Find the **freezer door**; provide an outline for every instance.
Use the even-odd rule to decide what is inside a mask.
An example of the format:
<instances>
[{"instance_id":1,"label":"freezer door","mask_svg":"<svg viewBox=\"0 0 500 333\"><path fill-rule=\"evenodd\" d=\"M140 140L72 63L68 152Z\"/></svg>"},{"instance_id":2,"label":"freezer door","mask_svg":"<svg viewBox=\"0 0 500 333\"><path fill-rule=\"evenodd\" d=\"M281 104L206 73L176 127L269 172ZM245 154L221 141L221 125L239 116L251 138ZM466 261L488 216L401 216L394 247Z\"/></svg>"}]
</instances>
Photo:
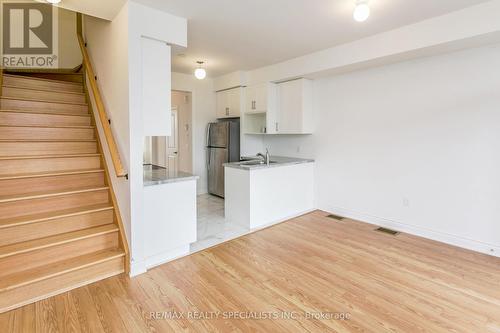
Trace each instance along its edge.
<instances>
[{"instance_id":1,"label":"freezer door","mask_svg":"<svg viewBox=\"0 0 500 333\"><path fill-rule=\"evenodd\" d=\"M223 164L228 162L228 149L214 148L209 148L208 173L208 189L209 193L222 197L224 197L224 169Z\"/></svg>"},{"instance_id":2,"label":"freezer door","mask_svg":"<svg viewBox=\"0 0 500 333\"><path fill-rule=\"evenodd\" d=\"M228 148L229 140L229 128L230 122L220 122L218 123L211 123L209 127L208 143L208 147Z\"/></svg>"}]
</instances>

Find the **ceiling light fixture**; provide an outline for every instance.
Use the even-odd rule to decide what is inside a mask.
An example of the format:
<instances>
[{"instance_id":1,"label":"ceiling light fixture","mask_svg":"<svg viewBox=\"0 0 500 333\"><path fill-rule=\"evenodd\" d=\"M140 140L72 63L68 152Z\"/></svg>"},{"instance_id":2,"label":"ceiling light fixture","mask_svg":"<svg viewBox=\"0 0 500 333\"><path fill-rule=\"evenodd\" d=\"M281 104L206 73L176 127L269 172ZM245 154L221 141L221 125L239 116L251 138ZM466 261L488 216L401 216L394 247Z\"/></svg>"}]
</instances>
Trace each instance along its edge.
<instances>
[{"instance_id":1,"label":"ceiling light fixture","mask_svg":"<svg viewBox=\"0 0 500 333\"><path fill-rule=\"evenodd\" d=\"M357 0L355 8L353 14L353 18L358 22L363 22L367 20L370 15L370 8L368 4L368 0Z\"/></svg>"},{"instance_id":2,"label":"ceiling light fixture","mask_svg":"<svg viewBox=\"0 0 500 333\"><path fill-rule=\"evenodd\" d=\"M57 4L61 2L61 0L46 0L47 2L53 4Z\"/></svg>"},{"instance_id":3,"label":"ceiling light fixture","mask_svg":"<svg viewBox=\"0 0 500 333\"><path fill-rule=\"evenodd\" d=\"M206 78L206 71L203 67L204 62L202 61L197 61L198 67L195 71L194 74L197 79L202 80Z\"/></svg>"}]
</instances>

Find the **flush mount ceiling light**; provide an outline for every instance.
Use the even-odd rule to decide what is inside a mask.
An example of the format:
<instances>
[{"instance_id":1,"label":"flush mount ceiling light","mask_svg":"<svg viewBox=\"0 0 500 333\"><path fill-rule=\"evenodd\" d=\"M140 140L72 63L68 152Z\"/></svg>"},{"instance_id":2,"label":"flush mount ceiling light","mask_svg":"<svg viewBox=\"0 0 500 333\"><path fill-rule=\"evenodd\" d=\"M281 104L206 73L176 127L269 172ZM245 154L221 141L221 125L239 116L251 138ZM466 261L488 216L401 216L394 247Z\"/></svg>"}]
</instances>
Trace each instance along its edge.
<instances>
[{"instance_id":1,"label":"flush mount ceiling light","mask_svg":"<svg viewBox=\"0 0 500 333\"><path fill-rule=\"evenodd\" d=\"M370 8L368 4L368 0L357 0L355 8L353 14L353 18L358 22L363 22L367 20L370 15Z\"/></svg>"},{"instance_id":2,"label":"flush mount ceiling light","mask_svg":"<svg viewBox=\"0 0 500 333\"><path fill-rule=\"evenodd\" d=\"M197 61L198 67L195 71L194 74L197 79L201 80L205 79L206 75L206 71L203 67L204 62L202 61Z\"/></svg>"},{"instance_id":3,"label":"flush mount ceiling light","mask_svg":"<svg viewBox=\"0 0 500 333\"><path fill-rule=\"evenodd\" d=\"M46 0L47 2L53 4L57 4L61 2L61 0Z\"/></svg>"}]
</instances>

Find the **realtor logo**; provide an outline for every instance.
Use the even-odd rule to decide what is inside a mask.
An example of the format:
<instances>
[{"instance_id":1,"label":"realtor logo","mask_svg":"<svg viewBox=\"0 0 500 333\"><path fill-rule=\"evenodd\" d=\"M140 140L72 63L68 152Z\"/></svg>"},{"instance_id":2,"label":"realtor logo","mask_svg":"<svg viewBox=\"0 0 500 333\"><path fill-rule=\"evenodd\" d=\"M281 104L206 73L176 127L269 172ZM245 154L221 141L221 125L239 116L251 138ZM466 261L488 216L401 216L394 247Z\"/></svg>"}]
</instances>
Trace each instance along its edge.
<instances>
[{"instance_id":1,"label":"realtor logo","mask_svg":"<svg viewBox=\"0 0 500 333\"><path fill-rule=\"evenodd\" d=\"M57 8L47 4L30 2L8 2L4 1L2 5L2 34L3 66L9 68L9 67L34 68L52 68L57 67L57 56L55 51L57 50Z\"/></svg>"}]
</instances>

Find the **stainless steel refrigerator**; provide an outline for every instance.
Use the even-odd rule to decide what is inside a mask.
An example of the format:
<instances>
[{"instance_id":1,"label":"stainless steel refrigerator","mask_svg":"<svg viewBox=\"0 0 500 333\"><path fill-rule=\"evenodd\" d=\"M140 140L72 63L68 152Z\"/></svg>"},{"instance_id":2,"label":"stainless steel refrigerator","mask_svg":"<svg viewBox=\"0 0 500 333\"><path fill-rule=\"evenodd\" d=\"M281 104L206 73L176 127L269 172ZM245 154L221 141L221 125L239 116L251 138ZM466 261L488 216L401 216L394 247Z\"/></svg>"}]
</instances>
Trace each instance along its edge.
<instances>
[{"instance_id":1,"label":"stainless steel refrigerator","mask_svg":"<svg viewBox=\"0 0 500 333\"><path fill-rule=\"evenodd\" d=\"M236 162L240 160L240 122L236 119L232 119L230 120L222 120L218 122L208 124L207 133L207 157L208 179L208 193L221 197L224 197L224 170L223 163Z\"/></svg>"}]
</instances>

